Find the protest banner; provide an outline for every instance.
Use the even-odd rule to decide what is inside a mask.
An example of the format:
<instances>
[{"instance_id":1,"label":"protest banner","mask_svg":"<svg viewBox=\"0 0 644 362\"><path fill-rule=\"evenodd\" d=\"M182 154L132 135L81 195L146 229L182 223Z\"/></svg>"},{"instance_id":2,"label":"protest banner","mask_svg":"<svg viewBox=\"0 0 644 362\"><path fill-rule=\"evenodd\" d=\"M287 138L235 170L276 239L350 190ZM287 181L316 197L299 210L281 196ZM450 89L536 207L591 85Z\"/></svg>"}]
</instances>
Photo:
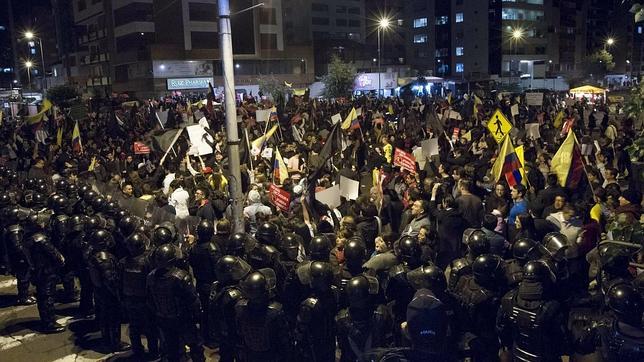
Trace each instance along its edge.
<instances>
[{"instance_id":1,"label":"protest banner","mask_svg":"<svg viewBox=\"0 0 644 362\"><path fill-rule=\"evenodd\" d=\"M412 173L416 173L416 169L415 160L413 155L398 148L396 148L394 154L393 164L402 168L400 169L406 170Z\"/></svg>"},{"instance_id":2,"label":"protest banner","mask_svg":"<svg viewBox=\"0 0 644 362\"><path fill-rule=\"evenodd\" d=\"M279 209L285 212L289 210L290 202L290 194L286 191L274 184L271 184L269 188L269 194L271 203Z\"/></svg>"},{"instance_id":3,"label":"protest banner","mask_svg":"<svg viewBox=\"0 0 644 362\"><path fill-rule=\"evenodd\" d=\"M528 106L542 106L543 102L543 93L538 92L534 92L532 93L527 93L525 94L526 102Z\"/></svg>"},{"instance_id":4,"label":"protest banner","mask_svg":"<svg viewBox=\"0 0 644 362\"><path fill-rule=\"evenodd\" d=\"M332 209L339 207L341 204L340 193L340 189L339 185L335 185L320 192L316 192L315 195L316 200L326 205Z\"/></svg>"},{"instance_id":5,"label":"protest banner","mask_svg":"<svg viewBox=\"0 0 644 362\"><path fill-rule=\"evenodd\" d=\"M133 150L135 154L150 154L151 151L150 147L146 146L143 142L135 141L133 144Z\"/></svg>"},{"instance_id":6,"label":"protest banner","mask_svg":"<svg viewBox=\"0 0 644 362\"><path fill-rule=\"evenodd\" d=\"M344 197L348 200L356 200L359 195L359 188L360 182L351 179L341 175L340 180L340 196Z\"/></svg>"}]
</instances>

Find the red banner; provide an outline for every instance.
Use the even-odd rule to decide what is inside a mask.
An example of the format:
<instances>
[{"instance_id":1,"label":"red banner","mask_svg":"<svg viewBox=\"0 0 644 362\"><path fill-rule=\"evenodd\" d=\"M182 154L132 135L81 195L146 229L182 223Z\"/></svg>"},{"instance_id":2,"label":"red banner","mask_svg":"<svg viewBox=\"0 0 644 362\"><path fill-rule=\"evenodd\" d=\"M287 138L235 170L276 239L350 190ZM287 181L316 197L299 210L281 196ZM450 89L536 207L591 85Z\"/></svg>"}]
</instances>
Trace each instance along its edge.
<instances>
[{"instance_id":1,"label":"red banner","mask_svg":"<svg viewBox=\"0 0 644 362\"><path fill-rule=\"evenodd\" d=\"M271 203L281 210L285 212L289 210L290 202L290 194L286 191L280 188L274 184L271 184L269 188L269 192Z\"/></svg>"},{"instance_id":2,"label":"red banner","mask_svg":"<svg viewBox=\"0 0 644 362\"><path fill-rule=\"evenodd\" d=\"M135 154L149 154L151 151L150 147L146 146L144 143L136 141L136 142L133 143L133 150Z\"/></svg>"},{"instance_id":3,"label":"red banner","mask_svg":"<svg viewBox=\"0 0 644 362\"><path fill-rule=\"evenodd\" d=\"M398 148L396 148L394 153L393 164L400 167L403 169L415 174L416 170L415 159L413 155L402 150Z\"/></svg>"}]
</instances>

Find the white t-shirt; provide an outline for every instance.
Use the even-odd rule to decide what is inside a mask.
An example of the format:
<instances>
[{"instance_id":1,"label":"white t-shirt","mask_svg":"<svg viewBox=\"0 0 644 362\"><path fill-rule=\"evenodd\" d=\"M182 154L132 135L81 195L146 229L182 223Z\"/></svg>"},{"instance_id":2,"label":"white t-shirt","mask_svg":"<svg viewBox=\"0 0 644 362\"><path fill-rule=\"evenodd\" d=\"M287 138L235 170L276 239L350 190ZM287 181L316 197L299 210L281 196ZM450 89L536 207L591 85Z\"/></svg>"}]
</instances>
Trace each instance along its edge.
<instances>
[{"instance_id":1,"label":"white t-shirt","mask_svg":"<svg viewBox=\"0 0 644 362\"><path fill-rule=\"evenodd\" d=\"M178 218L183 219L189 216L188 205L189 200L190 196L188 192L183 189L184 188L179 187L171 194L168 200L168 203L175 208L176 216Z\"/></svg>"}]
</instances>

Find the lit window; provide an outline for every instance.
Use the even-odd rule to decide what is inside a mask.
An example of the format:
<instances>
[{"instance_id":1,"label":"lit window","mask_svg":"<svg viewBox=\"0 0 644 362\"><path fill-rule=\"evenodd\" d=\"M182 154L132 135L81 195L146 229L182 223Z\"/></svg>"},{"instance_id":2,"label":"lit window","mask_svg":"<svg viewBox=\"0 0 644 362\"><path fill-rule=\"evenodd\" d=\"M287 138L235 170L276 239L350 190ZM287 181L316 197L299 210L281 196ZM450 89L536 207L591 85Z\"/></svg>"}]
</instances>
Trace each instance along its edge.
<instances>
[{"instance_id":1,"label":"lit window","mask_svg":"<svg viewBox=\"0 0 644 362\"><path fill-rule=\"evenodd\" d=\"M456 47L456 56L463 56L464 52L464 48L462 47Z\"/></svg>"},{"instance_id":2,"label":"lit window","mask_svg":"<svg viewBox=\"0 0 644 362\"><path fill-rule=\"evenodd\" d=\"M36 52L35 48L31 48L30 51L31 54L34 55L36 54Z\"/></svg>"},{"instance_id":3,"label":"lit window","mask_svg":"<svg viewBox=\"0 0 644 362\"><path fill-rule=\"evenodd\" d=\"M456 73L463 73L464 71L464 64L462 63L456 63L456 67L455 69Z\"/></svg>"},{"instance_id":4,"label":"lit window","mask_svg":"<svg viewBox=\"0 0 644 362\"><path fill-rule=\"evenodd\" d=\"M643 28L642 26L638 26L637 30L638 34L642 34L643 32Z\"/></svg>"},{"instance_id":5,"label":"lit window","mask_svg":"<svg viewBox=\"0 0 644 362\"><path fill-rule=\"evenodd\" d=\"M436 25L443 25L447 24L449 20L447 16L439 16L437 17L436 18Z\"/></svg>"},{"instance_id":6,"label":"lit window","mask_svg":"<svg viewBox=\"0 0 644 362\"><path fill-rule=\"evenodd\" d=\"M415 35L414 36L414 43L425 43L428 41L428 37L427 34L417 34Z\"/></svg>"},{"instance_id":7,"label":"lit window","mask_svg":"<svg viewBox=\"0 0 644 362\"><path fill-rule=\"evenodd\" d=\"M462 12L460 13L456 13L455 16L455 22L458 23L463 22L463 14Z\"/></svg>"},{"instance_id":8,"label":"lit window","mask_svg":"<svg viewBox=\"0 0 644 362\"><path fill-rule=\"evenodd\" d=\"M427 25L427 18L417 18L419 19L414 19L414 22L413 27L416 28L426 27Z\"/></svg>"}]
</instances>

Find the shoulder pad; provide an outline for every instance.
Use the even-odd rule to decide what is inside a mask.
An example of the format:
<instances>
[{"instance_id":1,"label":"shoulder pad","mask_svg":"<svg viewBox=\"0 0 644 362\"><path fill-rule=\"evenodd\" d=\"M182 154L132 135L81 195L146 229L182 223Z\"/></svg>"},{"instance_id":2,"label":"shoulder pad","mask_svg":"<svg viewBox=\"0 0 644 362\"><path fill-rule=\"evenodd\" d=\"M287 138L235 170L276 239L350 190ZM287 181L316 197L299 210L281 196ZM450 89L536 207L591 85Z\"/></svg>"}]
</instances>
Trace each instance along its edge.
<instances>
[{"instance_id":1,"label":"shoulder pad","mask_svg":"<svg viewBox=\"0 0 644 362\"><path fill-rule=\"evenodd\" d=\"M395 277L401 274L406 274L408 270L407 271L408 268L403 264L398 264L390 269L389 272L389 276L391 277Z\"/></svg>"},{"instance_id":2,"label":"shoulder pad","mask_svg":"<svg viewBox=\"0 0 644 362\"><path fill-rule=\"evenodd\" d=\"M457 272L471 265L463 258L461 258L452 262L451 268L452 272L456 271Z\"/></svg>"},{"instance_id":3,"label":"shoulder pad","mask_svg":"<svg viewBox=\"0 0 644 362\"><path fill-rule=\"evenodd\" d=\"M283 310L282 304L274 301L268 305L268 309L271 311L281 313Z\"/></svg>"},{"instance_id":4,"label":"shoulder pad","mask_svg":"<svg viewBox=\"0 0 644 362\"><path fill-rule=\"evenodd\" d=\"M101 251L95 254L95 256L96 259L101 262L110 260L112 256L111 254L105 251Z\"/></svg>"},{"instance_id":5,"label":"shoulder pad","mask_svg":"<svg viewBox=\"0 0 644 362\"><path fill-rule=\"evenodd\" d=\"M313 314L319 302L317 298L308 298L302 302L300 306L297 318L298 322L303 323L310 323L313 318Z\"/></svg>"},{"instance_id":6,"label":"shoulder pad","mask_svg":"<svg viewBox=\"0 0 644 362\"><path fill-rule=\"evenodd\" d=\"M348 308L346 308L339 311L335 318L336 322L343 323L345 323L349 321L349 313Z\"/></svg>"},{"instance_id":7,"label":"shoulder pad","mask_svg":"<svg viewBox=\"0 0 644 362\"><path fill-rule=\"evenodd\" d=\"M189 273L182 269L178 268L173 268L171 275L175 278L184 281L191 282L191 278Z\"/></svg>"},{"instance_id":8,"label":"shoulder pad","mask_svg":"<svg viewBox=\"0 0 644 362\"><path fill-rule=\"evenodd\" d=\"M233 288L228 288L225 293L228 299L231 300L240 300L243 296L241 290L235 287L231 287Z\"/></svg>"},{"instance_id":9,"label":"shoulder pad","mask_svg":"<svg viewBox=\"0 0 644 362\"><path fill-rule=\"evenodd\" d=\"M280 252L274 247L269 245L264 245L262 246L264 250L265 251L269 254L276 254Z\"/></svg>"}]
</instances>

